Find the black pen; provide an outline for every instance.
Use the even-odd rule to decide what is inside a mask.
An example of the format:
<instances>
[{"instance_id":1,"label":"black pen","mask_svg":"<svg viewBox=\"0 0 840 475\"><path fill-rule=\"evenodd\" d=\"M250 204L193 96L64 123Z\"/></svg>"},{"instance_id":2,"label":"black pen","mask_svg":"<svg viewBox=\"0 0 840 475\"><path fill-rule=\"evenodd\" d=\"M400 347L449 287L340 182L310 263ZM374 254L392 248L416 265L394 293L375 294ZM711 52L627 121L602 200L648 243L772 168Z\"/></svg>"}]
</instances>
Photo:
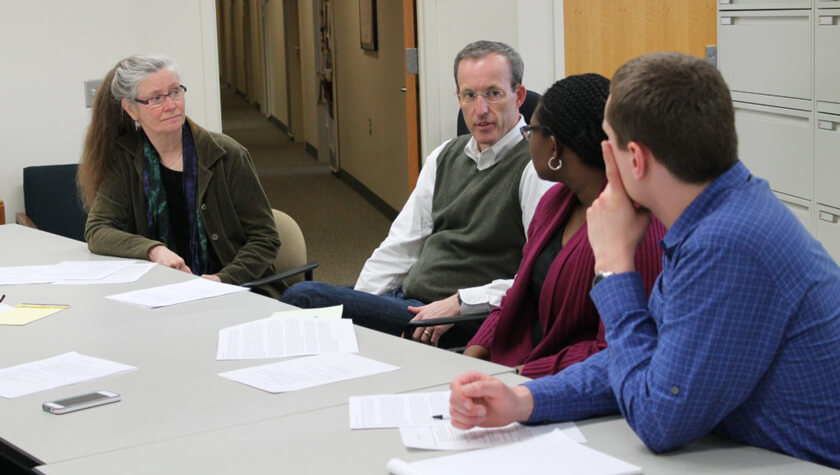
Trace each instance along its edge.
<instances>
[{"instance_id":1,"label":"black pen","mask_svg":"<svg viewBox=\"0 0 840 475\"><path fill-rule=\"evenodd\" d=\"M450 416L447 414L439 414L431 416L433 419L442 420L450 420Z\"/></svg>"},{"instance_id":2,"label":"black pen","mask_svg":"<svg viewBox=\"0 0 840 475\"><path fill-rule=\"evenodd\" d=\"M4 300L6 296L4 293L1 297L0 295L0 302L1 304Z\"/></svg>"}]
</instances>

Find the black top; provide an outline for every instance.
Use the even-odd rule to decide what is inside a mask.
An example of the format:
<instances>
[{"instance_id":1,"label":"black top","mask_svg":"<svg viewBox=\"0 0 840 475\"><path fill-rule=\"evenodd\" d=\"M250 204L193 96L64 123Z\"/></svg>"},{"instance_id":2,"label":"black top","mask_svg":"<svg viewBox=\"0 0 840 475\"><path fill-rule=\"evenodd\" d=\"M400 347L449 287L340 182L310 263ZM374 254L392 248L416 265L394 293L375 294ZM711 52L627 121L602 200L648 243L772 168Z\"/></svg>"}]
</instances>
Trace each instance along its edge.
<instances>
[{"instance_id":1,"label":"black top","mask_svg":"<svg viewBox=\"0 0 840 475\"><path fill-rule=\"evenodd\" d=\"M170 228L175 242L170 245L175 247L172 250L187 261L189 254L189 221L183 189L183 172L170 169L160 164L161 178L165 192L169 216Z\"/></svg>"},{"instance_id":2,"label":"black top","mask_svg":"<svg viewBox=\"0 0 840 475\"><path fill-rule=\"evenodd\" d=\"M538 308L541 290L550 267L563 246L562 241L562 237L567 223L563 223L549 242L543 248L537 256L534 262L530 279L529 292L529 296L534 304L534 308ZM543 331L540 320L536 319L534 324L533 333L533 342L535 345L544 338Z\"/></svg>"}]
</instances>

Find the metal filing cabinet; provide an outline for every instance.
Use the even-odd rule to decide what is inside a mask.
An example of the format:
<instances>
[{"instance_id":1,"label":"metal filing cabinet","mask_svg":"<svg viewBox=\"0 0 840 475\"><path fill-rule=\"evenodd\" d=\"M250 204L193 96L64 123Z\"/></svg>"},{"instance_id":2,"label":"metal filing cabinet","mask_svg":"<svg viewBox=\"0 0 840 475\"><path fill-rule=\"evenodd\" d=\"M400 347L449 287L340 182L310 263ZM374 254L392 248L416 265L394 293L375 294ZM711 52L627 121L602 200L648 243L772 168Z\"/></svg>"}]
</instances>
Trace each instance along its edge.
<instances>
[{"instance_id":1,"label":"metal filing cabinet","mask_svg":"<svg viewBox=\"0 0 840 475\"><path fill-rule=\"evenodd\" d=\"M755 175L767 179L776 195L823 244L836 261L840 262L840 0L718 0L718 65L732 92L739 142L739 157Z\"/></svg>"}]
</instances>

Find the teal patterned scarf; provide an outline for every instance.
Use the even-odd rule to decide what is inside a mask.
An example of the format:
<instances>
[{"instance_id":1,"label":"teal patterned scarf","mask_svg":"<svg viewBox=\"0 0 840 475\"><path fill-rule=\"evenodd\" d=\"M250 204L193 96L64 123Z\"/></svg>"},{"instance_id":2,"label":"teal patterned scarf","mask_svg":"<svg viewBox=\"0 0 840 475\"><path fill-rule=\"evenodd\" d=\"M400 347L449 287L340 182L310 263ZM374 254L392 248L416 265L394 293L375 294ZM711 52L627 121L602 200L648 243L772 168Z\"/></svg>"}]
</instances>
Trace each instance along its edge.
<instances>
[{"instance_id":1,"label":"teal patterned scarf","mask_svg":"<svg viewBox=\"0 0 840 475\"><path fill-rule=\"evenodd\" d=\"M198 158L190 129L186 121L182 128L183 188L189 223L189 255L182 256L193 273L199 275L207 273L209 257L207 239L201 216L198 210ZM143 189L147 200L147 225L152 238L161 241L170 249L176 248L170 225L166 195L160 173L160 156L143 133L144 149Z\"/></svg>"}]
</instances>

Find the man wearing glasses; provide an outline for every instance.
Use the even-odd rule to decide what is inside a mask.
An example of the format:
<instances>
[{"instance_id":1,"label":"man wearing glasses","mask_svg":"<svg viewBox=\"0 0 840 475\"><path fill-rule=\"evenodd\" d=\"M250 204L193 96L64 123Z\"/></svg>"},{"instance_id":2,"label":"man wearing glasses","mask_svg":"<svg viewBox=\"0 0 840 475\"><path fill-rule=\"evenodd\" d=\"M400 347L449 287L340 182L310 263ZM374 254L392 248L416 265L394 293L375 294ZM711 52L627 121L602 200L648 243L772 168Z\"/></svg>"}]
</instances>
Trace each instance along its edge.
<instances>
[{"instance_id":1,"label":"man wearing glasses","mask_svg":"<svg viewBox=\"0 0 840 475\"><path fill-rule=\"evenodd\" d=\"M363 326L399 336L408 320L436 318L486 311L499 304L518 267L529 223L540 197L551 184L539 179L529 158L527 143L523 142L519 129L527 124L518 112L527 94L522 82L524 65L519 54L505 43L478 41L465 46L455 58L454 68L457 96L470 133L445 142L428 156L415 188L384 240L365 264L353 290L322 283L302 282L285 291L283 301L303 308L344 304L344 316ZM465 344L480 325L461 323L417 329L413 338L437 346L443 336L443 346Z\"/></svg>"}]
</instances>

